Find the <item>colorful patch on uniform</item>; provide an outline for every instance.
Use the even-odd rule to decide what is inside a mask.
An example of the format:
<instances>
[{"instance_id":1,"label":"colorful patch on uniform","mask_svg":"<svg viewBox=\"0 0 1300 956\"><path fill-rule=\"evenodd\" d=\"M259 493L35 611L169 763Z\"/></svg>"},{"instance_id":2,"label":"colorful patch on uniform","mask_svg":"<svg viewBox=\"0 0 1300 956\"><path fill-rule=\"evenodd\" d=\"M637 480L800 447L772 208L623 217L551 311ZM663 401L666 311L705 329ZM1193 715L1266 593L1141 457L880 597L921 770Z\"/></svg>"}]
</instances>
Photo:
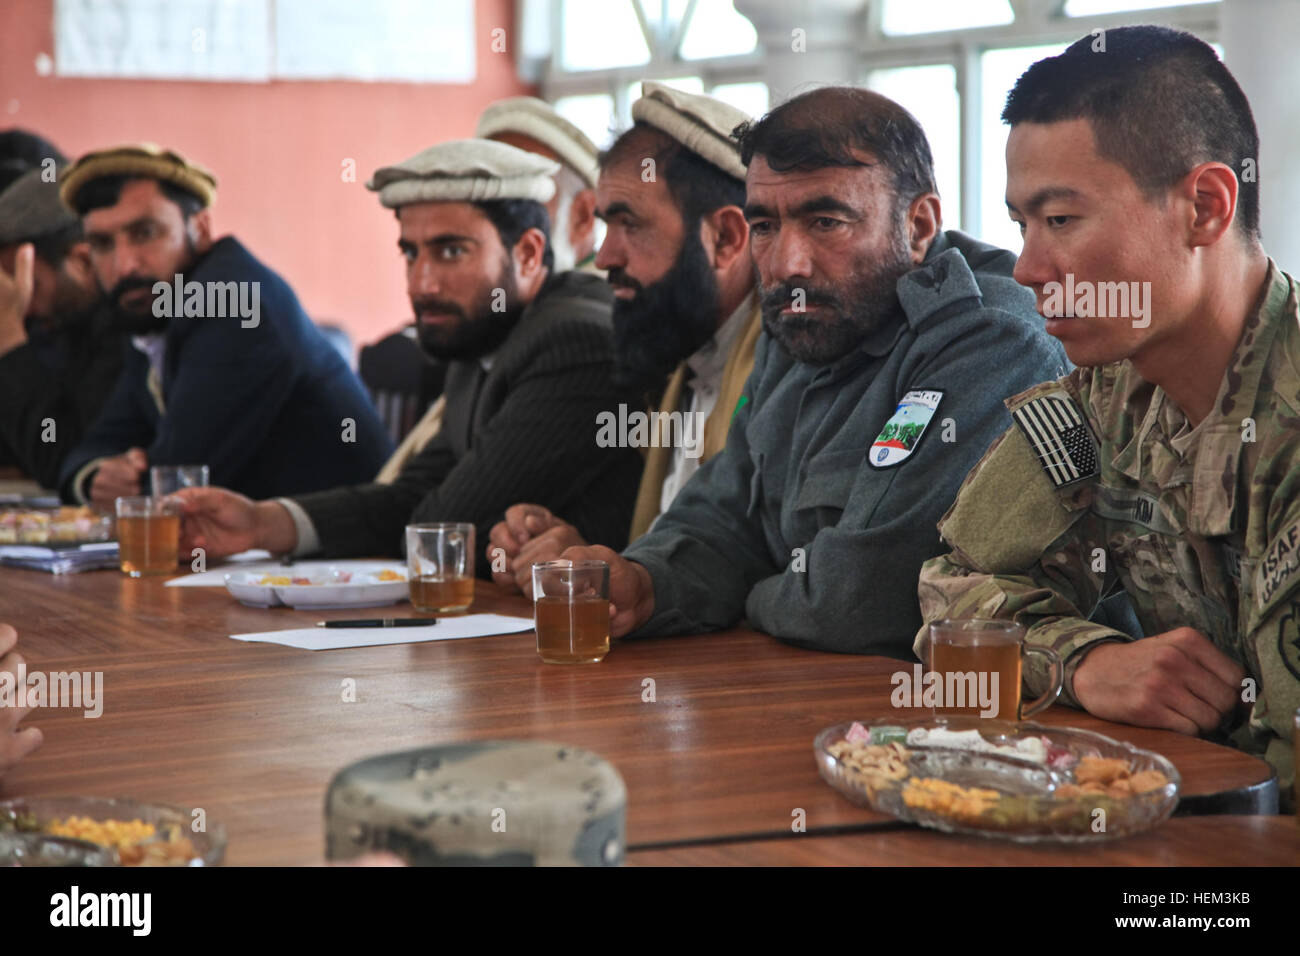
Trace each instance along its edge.
<instances>
[{"instance_id":1,"label":"colorful patch on uniform","mask_svg":"<svg viewBox=\"0 0 1300 956\"><path fill-rule=\"evenodd\" d=\"M1096 477L1099 473L1097 447L1083 414L1074 400L1063 391L1033 399L1013 411L1011 415L1037 456L1044 471L1057 489Z\"/></svg>"},{"instance_id":2,"label":"colorful patch on uniform","mask_svg":"<svg viewBox=\"0 0 1300 956\"><path fill-rule=\"evenodd\" d=\"M868 451L868 461L874 468L888 468L900 464L910 456L919 443L928 425L936 413L944 393L942 390L911 390L906 393L899 402L894 413L886 423Z\"/></svg>"}]
</instances>

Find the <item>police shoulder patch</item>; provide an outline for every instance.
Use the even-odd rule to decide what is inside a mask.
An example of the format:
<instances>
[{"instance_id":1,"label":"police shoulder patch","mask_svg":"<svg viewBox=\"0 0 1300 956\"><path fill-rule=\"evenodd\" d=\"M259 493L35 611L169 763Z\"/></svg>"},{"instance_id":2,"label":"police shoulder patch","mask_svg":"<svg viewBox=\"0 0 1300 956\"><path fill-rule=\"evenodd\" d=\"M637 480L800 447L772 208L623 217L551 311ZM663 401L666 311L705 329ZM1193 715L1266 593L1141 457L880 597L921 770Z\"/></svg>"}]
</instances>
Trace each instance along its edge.
<instances>
[{"instance_id":1,"label":"police shoulder patch","mask_svg":"<svg viewBox=\"0 0 1300 956\"><path fill-rule=\"evenodd\" d=\"M868 451L868 461L875 468L888 468L900 464L908 458L917 447L928 425L936 413L944 394L943 390L915 389L907 392L900 400L893 414L886 423Z\"/></svg>"},{"instance_id":2,"label":"police shoulder patch","mask_svg":"<svg viewBox=\"0 0 1300 956\"><path fill-rule=\"evenodd\" d=\"M1043 471L1058 490L1099 476L1097 446L1083 413L1073 398L1064 389L1038 396L1011 411L1013 419L1038 458Z\"/></svg>"}]
</instances>

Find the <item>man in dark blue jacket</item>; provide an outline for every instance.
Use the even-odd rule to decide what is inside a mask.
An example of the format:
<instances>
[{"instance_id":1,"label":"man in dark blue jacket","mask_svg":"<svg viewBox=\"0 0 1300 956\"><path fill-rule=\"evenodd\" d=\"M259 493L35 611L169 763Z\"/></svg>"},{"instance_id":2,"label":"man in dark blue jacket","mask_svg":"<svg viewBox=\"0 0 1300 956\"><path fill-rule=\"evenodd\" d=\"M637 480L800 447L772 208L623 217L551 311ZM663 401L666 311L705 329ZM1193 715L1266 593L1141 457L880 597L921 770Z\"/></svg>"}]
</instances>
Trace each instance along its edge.
<instances>
[{"instance_id":1,"label":"man in dark blue jacket","mask_svg":"<svg viewBox=\"0 0 1300 956\"><path fill-rule=\"evenodd\" d=\"M150 146L127 146L85 155L63 175L61 199L81 217L97 279L114 310L117 323L132 336L122 374L100 417L64 462L58 488L67 500L110 504L115 497L144 493L151 465L209 464L212 482L258 497L307 492L372 478L391 450L391 443L360 382L306 316L290 286L231 237L212 240L209 207L215 195L215 178L179 155Z\"/></svg>"}]
</instances>

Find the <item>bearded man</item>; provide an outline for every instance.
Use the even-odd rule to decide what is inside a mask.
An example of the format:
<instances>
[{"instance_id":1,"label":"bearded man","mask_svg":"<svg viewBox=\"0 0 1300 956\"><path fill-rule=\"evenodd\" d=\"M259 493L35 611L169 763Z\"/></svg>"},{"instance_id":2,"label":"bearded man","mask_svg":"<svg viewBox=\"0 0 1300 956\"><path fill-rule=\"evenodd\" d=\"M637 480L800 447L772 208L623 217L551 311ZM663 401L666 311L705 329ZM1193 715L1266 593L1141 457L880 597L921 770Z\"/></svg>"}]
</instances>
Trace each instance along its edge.
<instances>
[{"instance_id":1,"label":"bearded man","mask_svg":"<svg viewBox=\"0 0 1300 956\"><path fill-rule=\"evenodd\" d=\"M401 163L378 170L367 185L397 215L408 289L422 348L448 363L445 414L437 434L403 466L393 482L342 487L309 495L256 502L220 488L184 490L183 546L205 548L209 558L258 547L276 554L346 556L403 554L405 525L412 522L451 521L474 523L482 540L511 503L527 498L569 515L586 536L624 540L642 463L634 448L602 448L593 440L592 423L599 411L633 399L634 393L611 384L609 290L602 278L577 272L554 273L544 202L553 195L556 163L504 144L483 140L461 140L436 145Z\"/></svg>"},{"instance_id":2,"label":"bearded man","mask_svg":"<svg viewBox=\"0 0 1300 956\"><path fill-rule=\"evenodd\" d=\"M1010 421L1000 398L1066 367L1063 351L1044 332L1032 298L1011 276L1015 256L955 232L943 232L928 140L913 117L889 99L861 89L824 88L799 96L737 131L747 169L746 213L765 326L724 450L701 467L649 532L620 554L603 547L568 548L564 557L611 562L612 635L650 636L718 630L742 621L793 644L823 650L911 657L911 640L921 622L915 584L921 563L942 549L935 527L968 470Z\"/></svg>"}]
</instances>

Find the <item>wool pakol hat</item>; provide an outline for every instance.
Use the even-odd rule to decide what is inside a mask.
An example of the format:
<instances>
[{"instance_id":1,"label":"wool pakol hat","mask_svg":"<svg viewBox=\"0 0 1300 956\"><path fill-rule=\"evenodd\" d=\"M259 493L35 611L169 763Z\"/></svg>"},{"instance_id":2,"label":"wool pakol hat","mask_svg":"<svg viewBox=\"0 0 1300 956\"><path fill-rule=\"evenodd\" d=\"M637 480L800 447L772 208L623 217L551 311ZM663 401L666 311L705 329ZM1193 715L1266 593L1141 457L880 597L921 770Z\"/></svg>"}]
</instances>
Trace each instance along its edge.
<instances>
[{"instance_id":1,"label":"wool pakol hat","mask_svg":"<svg viewBox=\"0 0 1300 956\"><path fill-rule=\"evenodd\" d=\"M32 241L54 234L78 223L78 219L62 203L59 197L58 170L55 174L55 181L44 181L42 168L33 168L10 184L0 195L0 246Z\"/></svg>"},{"instance_id":2,"label":"wool pakol hat","mask_svg":"<svg viewBox=\"0 0 1300 956\"><path fill-rule=\"evenodd\" d=\"M685 147L739 180L745 180L746 168L741 160L739 143L732 137L732 130L738 125L751 119L745 112L710 96L683 92L659 83L646 81L642 85L642 97L633 104L631 111L632 118L661 130Z\"/></svg>"},{"instance_id":3,"label":"wool pakol hat","mask_svg":"<svg viewBox=\"0 0 1300 956\"><path fill-rule=\"evenodd\" d=\"M381 205L390 208L424 202L471 202L505 199L524 199L545 203L554 195L555 187L552 177L560 168L559 163L492 140L471 139L446 142L428 148L400 163L378 169L366 186L379 194Z\"/></svg>"},{"instance_id":4,"label":"wool pakol hat","mask_svg":"<svg viewBox=\"0 0 1300 956\"><path fill-rule=\"evenodd\" d=\"M175 151L163 149L151 143L125 145L86 153L71 165L63 176L60 196L67 208L75 210L77 194L84 185L97 179L113 176L148 177L173 184L195 195L207 207L215 203L217 182L213 174L199 165L190 162Z\"/></svg>"},{"instance_id":5,"label":"wool pakol hat","mask_svg":"<svg viewBox=\"0 0 1300 956\"><path fill-rule=\"evenodd\" d=\"M498 101L488 106L480 116L475 137L487 139L502 133L513 132L536 140L555 152L564 164L572 168L590 187L594 188L598 176L597 147L578 127L563 117L549 103L534 97L515 97Z\"/></svg>"}]
</instances>

